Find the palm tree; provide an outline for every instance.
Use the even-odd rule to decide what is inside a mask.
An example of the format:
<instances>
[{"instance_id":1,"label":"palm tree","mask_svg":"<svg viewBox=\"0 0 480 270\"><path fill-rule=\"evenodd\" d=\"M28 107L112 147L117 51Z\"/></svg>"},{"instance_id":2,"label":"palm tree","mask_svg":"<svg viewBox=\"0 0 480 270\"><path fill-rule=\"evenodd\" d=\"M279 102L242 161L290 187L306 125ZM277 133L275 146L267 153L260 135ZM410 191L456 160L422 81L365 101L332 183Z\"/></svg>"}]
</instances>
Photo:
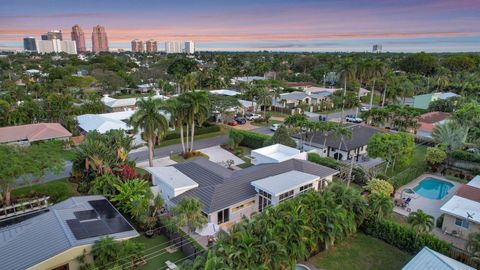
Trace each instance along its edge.
<instances>
[{"instance_id":1,"label":"palm tree","mask_svg":"<svg viewBox=\"0 0 480 270\"><path fill-rule=\"evenodd\" d=\"M370 109L372 108L373 104L373 99L375 88L375 83L377 79L377 78L382 77L385 72L385 67L383 63L379 61L373 61L373 62L369 71L369 74L373 81L370 99Z\"/></svg>"},{"instance_id":2,"label":"palm tree","mask_svg":"<svg viewBox=\"0 0 480 270\"><path fill-rule=\"evenodd\" d=\"M188 90L193 91L195 88L197 84L197 83L196 79L192 73L188 74L183 78L182 83L184 90Z\"/></svg>"},{"instance_id":3,"label":"palm tree","mask_svg":"<svg viewBox=\"0 0 480 270\"><path fill-rule=\"evenodd\" d=\"M144 131L143 132L144 137L146 137L148 141L149 155L149 166L152 167L153 165L154 151L154 145L156 140L158 140L165 135L168 128L168 122L166 118L160 111L164 103L159 99L152 99L152 96L147 99L139 99L136 104L138 109L131 117L129 121L137 133L140 129Z\"/></svg>"},{"instance_id":4,"label":"palm tree","mask_svg":"<svg viewBox=\"0 0 480 270\"><path fill-rule=\"evenodd\" d=\"M455 150L461 147L464 143L467 135L467 131L465 127L460 126L453 122L448 122L441 125L437 125L434 129L432 133L432 137L436 143L444 146L448 152Z\"/></svg>"},{"instance_id":5,"label":"palm tree","mask_svg":"<svg viewBox=\"0 0 480 270\"><path fill-rule=\"evenodd\" d=\"M258 97L257 101L260 106L263 106L264 115L264 119L266 119L266 114L267 106L271 106L272 104L272 96L271 92L267 89L263 87L260 87L258 91L257 97Z\"/></svg>"},{"instance_id":6,"label":"palm tree","mask_svg":"<svg viewBox=\"0 0 480 270\"><path fill-rule=\"evenodd\" d=\"M419 209L415 212L410 213L407 220L410 225L417 231L417 234L421 232L428 232L432 230L434 226L434 217L426 213Z\"/></svg>"},{"instance_id":7,"label":"palm tree","mask_svg":"<svg viewBox=\"0 0 480 270\"><path fill-rule=\"evenodd\" d=\"M172 210L173 214L173 218L177 225L181 227L187 227L190 233L199 228L203 227L207 222L207 218L203 215L202 210L203 206L198 199L191 197L184 197Z\"/></svg>"},{"instance_id":8,"label":"palm tree","mask_svg":"<svg viewBox=\"0 0 480 270\"><path fill-rule=\"evenodd\" d=\"M340 140L339 145L337 149L340 150L343 143L346 147L344 138L346 137L350 139L352 136L352 130L349 128L342 125L338 125L336 126L335 127L333 131L336 138L340 137ZM337 155L337 159L340 159L340 155Z\"/></svg>"},{"instance_id":9,"label":"palm tree","mask_svg":"<svg viewBox=\"0 0 480 270\"><path fill-rule=\"evenodd\" d=\"M95 266L101 269L105 266L118 259L119 247L117 243L112 237L106 236L96 241L92 247L91 253L95 260Z\"/></svg>"},{"instance_id":10,"label":"palm tree","mask_svg":"<svg viewBox=\"0 0 480 270\"><path fill-rule=\"evenodd\" d=\"M245 88L245 92L244 93L247 98L251 100L252 104L252 109L254 113L256 108L255 109L254 103L258 97L259 89L258 87L253 87L249 86L248 88Z\"/></svg>"},{"instance_id":11,"label":"palm tree","mask_svg":"<svg viewBox=\"0 0 480 270\"><path fill-rule=\"evenodd\" d=\"M391 212L394 206L391 198L388 196L382 193L375 193L370 195L369 200L370 209L373 215L374 215L378 217L384 217L388 216Z\"/></svg>"},{"instance_id":12,"label":"palm tree","mask_svg":"<svg viewBox=\"0 0 480 270\"><path fill-rule=\"evenodd\" d=\"M475 232L477 233L472 233L470 234L466 244L466 249L476 257L480 257L480 232Z\"/></svg>"},{"instance_id":13,"label":"palm tree","mask_svg":"<svg viewBox=\"0 0 480 270\"><path fill-rule=\"evenodd\" d=\"M208 116L210 104L207 93L204 91L197 91L193 92L189 92L182 94L179 98L179 100L187 110L185 119L187 124L187 152L192 152L195 133L195 125L202 125L206 120ZM188 144L188 138L189 128L191 128L190 140L190 144Z\"/></svg>"},{"instance_id":14,"label":"palm tree","mask_svg":"<svg viewBox=\"0 0 480 270\"><path fill-rule=\"evenodd\" d=\"M385 101L387 94L388 88L392 83L393 85L394 79L394 73L391 71L387 71L384 76L384 88L382 96L382 101L381 106L383 109L385 102Z\"/></svg>"},{"instance_id":15,"label":"palm tree","mask_svg":"<svg viewBox=\"0 0 480 270\"><path fill-rule=\"evenodd\" d=\"M342 106L341 121L342 123L344 120L345 99L347 88L347 80L351 79L355 77L355 66L351 58L347 58L341 65L341 67L340 74L344 81L343 98Z\"/></svg>"},{"instance_id":16,"label":"palm tree","mask_svg":"<svg viewBox=\"0 0 480 270\"><path fill-rule=\"evenodd\" d=\"M170 113L170 119L173 124L174 128L178 128L180 131L180 136L182 148L182 153L186 153L186 148L184 136L184 128L188 111L188 106L180 101L180 99L170 99L166 101L165 107L166 111Z\"/></svg>"}]
</instances>

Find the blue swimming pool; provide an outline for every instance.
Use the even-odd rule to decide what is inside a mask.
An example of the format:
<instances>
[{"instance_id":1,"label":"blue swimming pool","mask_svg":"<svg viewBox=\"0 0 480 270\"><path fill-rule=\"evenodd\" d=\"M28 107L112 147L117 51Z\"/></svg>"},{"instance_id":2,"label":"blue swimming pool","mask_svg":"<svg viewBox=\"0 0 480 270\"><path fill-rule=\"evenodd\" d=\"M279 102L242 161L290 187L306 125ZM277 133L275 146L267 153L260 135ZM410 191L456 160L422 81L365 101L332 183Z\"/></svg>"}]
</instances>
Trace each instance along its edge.
<instances>
[{"instance_id":1,"label":"blue swimming pool","mask_svg":"<svg viewBox=\"0 0 480 270\"><path fill-rule=\"evenodd\" d=\"M452 183L431 177L427 177L422 180L419 183L413 190L420 195L426 198L436 200L441 200L447 195L449 190L454 186Z\"/></svg>"}]
</instances>

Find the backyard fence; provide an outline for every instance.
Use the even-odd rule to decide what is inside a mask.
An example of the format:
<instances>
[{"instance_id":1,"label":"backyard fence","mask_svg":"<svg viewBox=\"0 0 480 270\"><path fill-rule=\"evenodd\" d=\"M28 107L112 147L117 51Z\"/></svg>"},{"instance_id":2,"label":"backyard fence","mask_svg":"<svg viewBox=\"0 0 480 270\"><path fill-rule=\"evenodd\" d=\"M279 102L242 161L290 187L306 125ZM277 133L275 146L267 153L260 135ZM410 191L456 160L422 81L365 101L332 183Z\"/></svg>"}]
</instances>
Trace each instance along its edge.
<instances>
[{"instance_id":1,"label":"backyard fence","mask_svg":"<svg viewBox=\"0 0 480 270\"><path fill-rule=\"evenodd\" d=\"M475 268L476 269L480 269L480 259L477 258L468 252L459 248L452 246L450 249L449 253L450 257L456 260Z\"/></svg>"}]
</instances>

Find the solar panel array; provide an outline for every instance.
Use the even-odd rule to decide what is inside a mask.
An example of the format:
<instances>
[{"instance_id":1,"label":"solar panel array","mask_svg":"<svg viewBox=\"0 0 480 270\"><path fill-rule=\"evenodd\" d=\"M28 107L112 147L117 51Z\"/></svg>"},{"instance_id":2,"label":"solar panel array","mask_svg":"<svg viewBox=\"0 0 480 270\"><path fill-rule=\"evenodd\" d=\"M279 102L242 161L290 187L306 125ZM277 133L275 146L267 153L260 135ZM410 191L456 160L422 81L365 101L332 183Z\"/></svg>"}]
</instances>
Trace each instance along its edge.
<instances>
[{"instance_id":1,"label":"solar panel array","mask_svg":"<svg viewBox=\"0 0 480 270\"><path fill-rule=\"evenodd\" d=\"M90 210L74 212L75 218L66 221L70 229L77 240L106 235L133 230L131 226L115 208L106 200L100 200L88 201L94 210Z\"/></svg>"}]
</instances>

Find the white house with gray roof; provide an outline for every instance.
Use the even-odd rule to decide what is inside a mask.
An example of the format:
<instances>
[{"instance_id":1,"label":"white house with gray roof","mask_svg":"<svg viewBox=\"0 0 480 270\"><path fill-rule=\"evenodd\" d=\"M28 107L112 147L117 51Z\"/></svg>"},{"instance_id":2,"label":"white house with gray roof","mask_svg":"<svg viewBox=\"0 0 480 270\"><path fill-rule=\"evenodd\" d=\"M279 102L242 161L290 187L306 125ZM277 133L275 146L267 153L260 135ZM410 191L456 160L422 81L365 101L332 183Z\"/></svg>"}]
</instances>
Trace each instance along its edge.
<instances>
[{"instance_id":1,"label":"white house with gray roof","mask_svg":"<svg viewBox=\"0 0 480 270\"><path fill-rule=\"evenodd\" d=\"M249 217L256 212L262 212L264 208L270 205L274 206L282 201L292 198L309 190L320 190L331 182L333 177L339 171L304 160L293 158L260 164L236 171L228 169L204 158L198 159L166 167L150 167L145 169L152 174L153 192L158 193L165 199L167 206L173 206L186 197L195 197L204 205L202 211L208 218L208 222L218 224L223 228L228 228L243 217Z\"/></svg>"},{"instance_id":2,"label":"white house with gray roof","mask_svg":"<svg viewBox=\"0 0 480 270\"><path fill-rule=\"evenodd\" d=\"M453 259L449 257L439 253L425 246L422 250L407 263L401 270L475 270L475 268L469 266L463 263Z\"/></svg>"},{"instance_id":3,"label":"white house with gray roof","mask_svg":"<svg viewBox=\"0 0 480 270\"><path fill-rule=\"evenodd\" d=\"M124 240L139 236L137 232L119 212L103 196L95 195L93 196L85 196L73 197L38 212L18 217L0 222L0 268L9 270L32 269L38 270L53 269L79 269L77 257L90 252L93 244L103 236L110 236L117 240ZM92 258L88 255L86 261L91 262Z\"/></svg>"}]
</instances>

